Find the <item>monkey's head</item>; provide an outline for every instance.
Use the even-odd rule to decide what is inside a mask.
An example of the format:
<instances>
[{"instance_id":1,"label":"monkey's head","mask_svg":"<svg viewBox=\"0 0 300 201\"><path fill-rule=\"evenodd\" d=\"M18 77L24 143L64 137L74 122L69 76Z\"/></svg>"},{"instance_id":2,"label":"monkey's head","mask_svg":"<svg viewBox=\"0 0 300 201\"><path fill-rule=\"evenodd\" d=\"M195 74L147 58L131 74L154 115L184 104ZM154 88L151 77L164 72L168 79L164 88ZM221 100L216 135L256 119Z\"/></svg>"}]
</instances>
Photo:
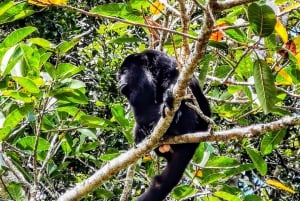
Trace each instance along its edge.
<instances>
[{"instance_id":1,"label":"monkey's head","mask_svg":"<svg viewBox=\"0 0 300 201\"><path fill-rule=\"evenodd\" d=\"M156 87L155 80L153 76L148 67L149 65L149 60L146 55L139 53L141 54L132 54L125 58L118 73L118 86L121 93L129 100L130 104L134 106L142 101L141 99L145 99L155 101L156 91Z\"/></svg>"},{"instance_id":2,"label":"monkey's head","mask_svg":"<svg viewBox=\"0 0 300 201\"><path fill-rule=\"evenodd\" d=\"M151 50L143 51L145 52L130 55L126 57L120 68L118 75L118 84L120 92L127 98L132 106L138 103L142 104L142 102L153 103L158 103L162 102L163 94L171 84L178 76L177 65L174 59L170 58L164 53L159 51Z\"/></svg>"}]
</instances>

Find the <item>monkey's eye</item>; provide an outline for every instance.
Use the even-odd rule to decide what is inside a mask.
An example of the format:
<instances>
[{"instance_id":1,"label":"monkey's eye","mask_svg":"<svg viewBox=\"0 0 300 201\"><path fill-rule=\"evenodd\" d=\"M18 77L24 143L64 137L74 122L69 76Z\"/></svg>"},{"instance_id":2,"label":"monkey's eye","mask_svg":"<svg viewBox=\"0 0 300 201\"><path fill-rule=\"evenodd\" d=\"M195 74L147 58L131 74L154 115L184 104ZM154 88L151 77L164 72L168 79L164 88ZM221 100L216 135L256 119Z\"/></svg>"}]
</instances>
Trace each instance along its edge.
<instances>
[{"instance_id":1,"label":"monkey's eye","mask_svg":"<svg viewBox=\"0 0 300 201\"><path fill-rule=\"evenodd\" d=\"M120 74L127 74L128 70L124 68L120 70Z\"/></svg>"}]
</instances>

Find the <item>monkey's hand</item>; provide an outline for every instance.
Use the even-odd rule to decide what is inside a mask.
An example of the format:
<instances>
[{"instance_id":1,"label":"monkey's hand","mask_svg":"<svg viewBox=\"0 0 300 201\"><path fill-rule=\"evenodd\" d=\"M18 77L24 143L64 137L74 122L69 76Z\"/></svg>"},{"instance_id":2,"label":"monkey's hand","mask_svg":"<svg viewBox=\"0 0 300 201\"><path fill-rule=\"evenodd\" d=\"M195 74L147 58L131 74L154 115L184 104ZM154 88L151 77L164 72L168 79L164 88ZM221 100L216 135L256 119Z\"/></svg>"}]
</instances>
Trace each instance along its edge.
<instances>
[{"instance_id":1,"label":"monkey's hand","mask_svg":"<svg viewBox=\"0 0 300 201\"><path fill-rule=\"evenodd\" d=\"M174 105L173 106L174 99L173 95L172 88L169 88L169 90L168 88L164 94L163 100L162 111L162 115L164 119L166 116L167 109L168 110L169 110L173 109Z\"/></svg>"}]
</instances>

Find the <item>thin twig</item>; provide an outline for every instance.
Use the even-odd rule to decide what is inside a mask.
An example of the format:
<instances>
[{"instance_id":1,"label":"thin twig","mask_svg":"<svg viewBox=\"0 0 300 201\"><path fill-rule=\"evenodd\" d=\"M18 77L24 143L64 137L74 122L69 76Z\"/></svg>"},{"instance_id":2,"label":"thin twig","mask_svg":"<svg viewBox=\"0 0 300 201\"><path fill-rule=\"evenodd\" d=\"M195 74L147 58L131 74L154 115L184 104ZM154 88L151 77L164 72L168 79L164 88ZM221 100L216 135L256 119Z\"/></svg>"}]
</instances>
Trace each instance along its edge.
<instances>
[{"instance_id":1,"label":"thin twig","mask_svg":"<svg viewBox=\"0 0 300 201\"><path fill-rule=\"evenodd\" d=\"M188 33L189 25L189 18L187 14L186 1L184 0L179 0L180 11L181 15L180 14L181 19L182 29L183 33L187 34ZM189 42L187 37L183 37L183 43L184 53L182 57L183 60L182 60L184 63L187 57L190 53Z\"/></svg>"},{"instance_id":2,"label":"thin twig","mask_svg":"<svg viewBox=\"0 0 300 201\"><path fill-rule=\"evenodd\" d=\"M128 201L130 196L130 194L132 187L134 174L135 172L136 164L131 164L127 169L126 180L125 178L124 188L120 197L120 201Z\"/></svg>"},{"instance_id":3,"label":"thin twig","mask_svg":"<svg viewBox=\"0 0 300 201\"><path fill-rule=\"evenodd\" d=\"M74 11L91 17L98 18L108 19L108 20L121 22L123 23L147 28L160 30L165 31L178 35L180 35L193 40L197 40L197 37L195 37L191 35L180 32L163 27L158 26L154 26L145 24L138 23L130 21L115 17L101 15L96 13L92 13L84 10L67 5L52 5L54 6Z\"/></svg>"}]
</instances>

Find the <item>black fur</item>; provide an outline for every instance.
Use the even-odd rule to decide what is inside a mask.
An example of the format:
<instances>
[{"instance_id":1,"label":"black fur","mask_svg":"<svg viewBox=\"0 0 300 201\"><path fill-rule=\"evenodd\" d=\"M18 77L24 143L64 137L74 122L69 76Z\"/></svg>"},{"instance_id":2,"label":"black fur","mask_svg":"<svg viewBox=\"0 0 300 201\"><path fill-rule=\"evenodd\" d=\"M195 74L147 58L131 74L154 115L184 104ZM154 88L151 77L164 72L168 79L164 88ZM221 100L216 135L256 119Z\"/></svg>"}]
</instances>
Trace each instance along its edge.
<instances>
[{"instance_id":1,"label":"black fur","mask_svg":"<svg viewBox=\"0 0 300 201\"><path fill-rule=\"evenodd\" d=\"M129 55L124 61L119 72L119 85L121 93L126 96L133 110L136 122L134 131L135 135L135 143L137 144L150 134L161 116L164 115L164 107L173 108L172 86L176 83L179 73L177 69L177 65L175 60L162 52L153 50L147 50L141 53ZM183 144L171 145L171 151L164 153L159 153L158 148L154 150L157 154L167 159L167 166L161 174L154 177L151 185L138 199L138 201L160 201L164 199L173 188L180 180L186 167L193 156L198 144ZM191 132L204 131L208 129L208 123L199 117L194 110L186 106L185 102L190 100L183 100L179 109L176 113L172 123L164 136L169 136L180 135ZM211 116L210 108L207 100L201 91L198 81L194 76L189 85L203 113L207 116Z\"/></svg>"}]
</instances>

